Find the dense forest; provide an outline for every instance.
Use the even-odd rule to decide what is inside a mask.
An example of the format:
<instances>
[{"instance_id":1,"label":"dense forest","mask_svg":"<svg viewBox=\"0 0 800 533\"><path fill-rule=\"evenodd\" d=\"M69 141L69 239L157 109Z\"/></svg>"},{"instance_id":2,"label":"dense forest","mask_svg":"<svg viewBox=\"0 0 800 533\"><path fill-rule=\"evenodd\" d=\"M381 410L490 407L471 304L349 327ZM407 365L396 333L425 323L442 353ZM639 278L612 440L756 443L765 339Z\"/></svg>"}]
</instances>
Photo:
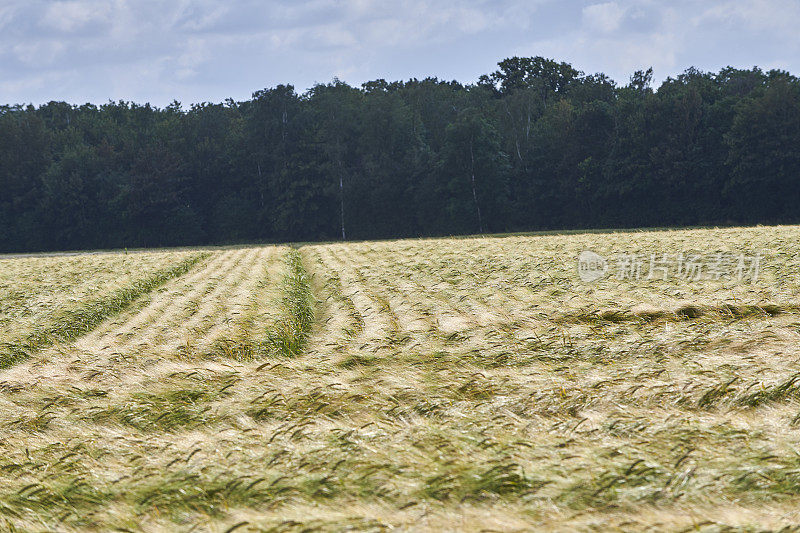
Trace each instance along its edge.
<instances>
[{"instance_id":1,"label":"dense forest","mask_svg":"<svg viewBox=\"0 0 800 533\"><path fill-rule=\"evenodd\" d=\"M55 101L42 106L0 106L0 251L19 251L430 236L548 229L800 222L800 80L786 72L726 68L715 74L691 69L652 88L652 70L636 72L624 86L602 74L586 75L570 65L539 57L500 61L498 70L468 85L433 78L400 82L372 81L355 88L337 80L299 94L289 85L256 91L249 101L196 104L185 110L178 101L164 108L125 102L77 106Z\"/></svg>"}]
</instances>

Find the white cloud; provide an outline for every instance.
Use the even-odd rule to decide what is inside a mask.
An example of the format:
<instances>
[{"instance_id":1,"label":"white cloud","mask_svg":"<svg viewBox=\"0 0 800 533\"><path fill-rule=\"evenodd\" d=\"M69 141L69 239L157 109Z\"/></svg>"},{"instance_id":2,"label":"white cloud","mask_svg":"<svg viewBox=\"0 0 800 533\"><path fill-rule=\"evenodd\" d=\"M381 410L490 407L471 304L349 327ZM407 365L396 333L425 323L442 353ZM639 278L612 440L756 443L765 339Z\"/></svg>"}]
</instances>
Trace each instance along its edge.
<instances>
[{"instance_id":1,"label":"white cloud","mask_svg":"<svg viewBox=\"0 0 800 533\"><path fill-rule=\"evenodd\" d=\"M473 82L479 75L495 69L495 62L514 55L542 55L569 62L588 72L605 72L623 84L633 71L653 65L658 79L677 74L690 65L712 70L730 64L780 66L798 74L800 61L800 0L463 0L293 0L71 0L0 0L0 103L56 99L105 101L108 97L165 104L174 98L187 102L230 96L244 99L255 89L286 82L303 90L316 81L329 82L335 74L353 85L379 77L390 79L431 76ZM61 81L42 84L43 79Z\"/></svg>"},{"instance_id":2,"label":"white cloud","mask_svg":"<svg viewBox=\"0 0 800 533\"><path fill-rule=\"evenodd\" d=\"M108 20L111 10L108 3L89 1L76 0L72 1L61 1L50 4L45 11L42 21L44 25L66 32L73 32L80 29L93 22L104 22Z\"/></svg>"},{"instance_id":3,"label":"white cloud","mask_svg":"<svg viewBox=\"0 0 800 533\"><path fill-rule=\"evenodd\" d=\"M211 4L203 2L190 2L185 0L179 4L178 15L176 25L180 28L195 32L200 32L214 28L230 11L231 6L227 5Z\"/></svg>"},{"instance_id":4,"label":"white cloud","mask_svg":"<svg viewBox=\"0 0 800 533\"><path fill-rule=\"evenodd\" d=\"M209 51L206 43L203 39L192 38L185 43L182 51L175 60L176 66L175 75L180 79L189 79L197 74L199 68L209 56Z\"/></svg>"},{"instance_id":5,"label":"white cloud","mask_svg":"<svg viewBox=\"0 0 800 533\"><path fill-rule=\"evenodd\" d=\"M374 13L374 9L379 8L377 1L375 0L347 0L345 3L350 11L356 14L361 15L369 15L370 13Z\"/></svg>"},{"instance_id":6,"label":"white cloud","mask_svg":"<svg viewBox=\"0 0 800 533\"><path fill-rule=\"evenodd\" d=\"M40 41L42 42L24 43L20 43L13 46L12 50L17 59L24 64L35 67L41 67L50 65L61 55L65 48L65 44L55 41Z\"/></svg>"},{"instance_id":7,"label":"white cloud","mask_svg":"<svg viewBox=\"0 0 800 533\"><path fill-rule=\"evenodd\" d=\"M7 25L12 19L15 13L15 9L14 6L2 6L0 9L0 29Z\"/></svg>"},{"instance_id":8,"label":"white cloud","mask_svg":"<svg viewBox=\"0 0 800 533\"><path fill-rule=\"evenodd\" d=\"M584 22L587 26L604 33L610 33L619 29L626 11L623 7L619 6L617 2L605 2L607 3L596 4L585 7L582 12Z\"/></svg>"},{"instance_id":9,"label":"white cloud","mask_svg":"<svg viewBox=\"0 0 800 533\"><path fill-rule=\"evenodd\" d=\"M727 0L708 5L695 20L695 24L712 23L723 23L760 31L791 30L794 35L798 36L797 29L800 24L800 3L796 0Z\"/></svg>"},{"instance_id":10,"label":"white cloud","mask_svg":"<svg viewBox=\"0 0 800 533\"><path fill-rule=\"evenodd\" d=\"M358 41L352 33L346 29L337 25L323 26L310 32L310 36L317 45L323 47L351 47L357 45Z\"/></svg>"},{"instance_id":11,"label":"white cloud","mask_svg":"<svg viewBox=\"0 0 800 533\"><path fill-rule=\"evenodd\" d=\"M34 76L30 77L27 77L23 79L11 80L0 80L0 92L12 92L38 90L44 87L48 81L46 76Z\"/></svg>"}]
</instances>

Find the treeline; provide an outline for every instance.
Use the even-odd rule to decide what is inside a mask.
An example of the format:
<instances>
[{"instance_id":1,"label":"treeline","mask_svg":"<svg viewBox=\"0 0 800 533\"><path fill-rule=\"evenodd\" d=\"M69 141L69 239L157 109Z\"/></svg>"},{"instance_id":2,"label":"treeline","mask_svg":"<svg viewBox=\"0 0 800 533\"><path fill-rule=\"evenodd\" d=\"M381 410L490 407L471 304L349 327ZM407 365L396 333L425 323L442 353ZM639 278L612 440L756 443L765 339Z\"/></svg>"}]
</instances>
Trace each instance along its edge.
<instances>
[{"instance_id":1,"label":"treeline","mask_svg":"<svg viewBox=\"0 0 800 533\"><path fill-rule=\"evenodd\" d=\"M299 94L289 85L262 90L246 101L194 105L186 111L177 102L163 109L124 102L77 106L54 101L44 106L0 106L0 251L166 246L218 243L382 238L572 228L800 222L800 80L786 72L726 68L715 74L692 69L652 90L652 71L635 73L624 87L601 74L586 75L567 64L537 57L505 59L496 71L469 85L430 79L401 82L371 81L358 88L336 81Z\"/></svg>"}]
</instances>

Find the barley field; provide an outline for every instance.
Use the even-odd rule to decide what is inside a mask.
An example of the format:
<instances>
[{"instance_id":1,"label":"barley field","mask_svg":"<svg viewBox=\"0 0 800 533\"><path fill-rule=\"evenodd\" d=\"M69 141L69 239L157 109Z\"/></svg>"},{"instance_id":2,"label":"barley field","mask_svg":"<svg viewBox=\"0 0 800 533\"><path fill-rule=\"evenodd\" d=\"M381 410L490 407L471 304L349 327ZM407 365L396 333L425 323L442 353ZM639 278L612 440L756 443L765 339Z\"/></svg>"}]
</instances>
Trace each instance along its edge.
<instances>
[{"instance_id":1,"label":"barley field","mask_svg":"<svg viewBox=\"0 0 800 533\"><path fill-rule=\"evenodd\" d=\"M727 229L418 240L0 259L0 530L13 531L582 531L800 531L800 226ZM607 275L590 283L579 276L578 257L586 249L610 259ZM669 271L667 257L708 258L703 267Z\"/></svg>"}]
</instances>

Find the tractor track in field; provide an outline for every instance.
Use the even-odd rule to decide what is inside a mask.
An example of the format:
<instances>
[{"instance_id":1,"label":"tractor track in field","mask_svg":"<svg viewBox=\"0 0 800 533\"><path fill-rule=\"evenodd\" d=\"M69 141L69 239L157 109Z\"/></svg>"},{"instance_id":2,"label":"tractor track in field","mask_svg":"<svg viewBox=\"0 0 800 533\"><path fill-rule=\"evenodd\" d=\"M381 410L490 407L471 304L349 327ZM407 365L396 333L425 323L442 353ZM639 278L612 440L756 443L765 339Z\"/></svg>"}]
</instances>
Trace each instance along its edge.
<instances>
[{"instance_id":1,"label":"tractor track in field","mask_svg":"<svg viewBox=\"0 0 800 533\"><path fill-rule=\"evenodd\" d=\"M205 359L212 365L214 342L244 327L244 315L250 313L253 321L261 310L252 307L263 305L253 295L263 294L268 287L267 279L280 265L283 250L264 248L226 251L216 254L199 267L146 297L131 309L102 324L96 329L72 343L44 350L29 361L5 372L3 380L70 382L76 379L101 384L146 379L162 367L166 371L188 364L197 364ZM240 335L256 335L254 331L236 332Z\"/></svg>"}]
</instances>

